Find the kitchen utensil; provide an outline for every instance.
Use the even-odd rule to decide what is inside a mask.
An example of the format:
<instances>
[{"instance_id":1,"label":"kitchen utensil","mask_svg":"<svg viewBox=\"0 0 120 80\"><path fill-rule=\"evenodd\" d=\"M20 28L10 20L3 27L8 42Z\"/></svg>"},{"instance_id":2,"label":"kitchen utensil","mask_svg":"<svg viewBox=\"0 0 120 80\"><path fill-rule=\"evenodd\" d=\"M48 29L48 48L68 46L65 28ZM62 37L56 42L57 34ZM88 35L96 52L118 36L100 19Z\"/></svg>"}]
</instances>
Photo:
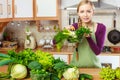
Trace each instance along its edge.
<instances>
[{"instance_id":1,"label":"kitchen utensil","mask_svg":"<svg viewBox=\"0 0 120 80\"><path fill-rule=\"evenodd\" d=\"M69 17L69 25L71 25L71 17Z\"/></svg>"},{"instance_id":2,"label":"kitchen utensil","mask_svg":"<svg viewBox=\"0 0 120 80\"><path fill-rule=\"evenodd\" d=\"M115 45L116 44L120 42L120 33L116 28L116 20L115 17L113 22L114 24L114 30L111 30L108 34L107 36L109 41ZM116 16L116 15L115 14L115 16Z\"/></svg>"},{"instance_id":3,"label":"kitchen utensil","mask_svg":"<svg viewBox=\"0 0 120 80\"><path fill-rule=\"evenodd\" d=\"M45 40L44 39L40 39L39 42L39 46L43 46L45 44Z\"/></svg>"},{"instance_id":4,"label":"kitchen utensil","mask_svg":"<svg viewBox=\"0 0 120 80\"><path fill-rule=\"evenodd\" d=\"M34 36L30 35L33 33L30 31L26 31L26 37L24 45L25 50L26 48L35 49L36 47L36 42Z\"/></svg>"},{"instance_id":5,"label":"kitchen utensil","mask_svg":"<svg viewBox=\"0 0 120 80\"><path fill-rule=\"evenodd\" d=\"M111 52L111 47L109 46L104 46L102 52Z\"/></svg>"}]
</instances>

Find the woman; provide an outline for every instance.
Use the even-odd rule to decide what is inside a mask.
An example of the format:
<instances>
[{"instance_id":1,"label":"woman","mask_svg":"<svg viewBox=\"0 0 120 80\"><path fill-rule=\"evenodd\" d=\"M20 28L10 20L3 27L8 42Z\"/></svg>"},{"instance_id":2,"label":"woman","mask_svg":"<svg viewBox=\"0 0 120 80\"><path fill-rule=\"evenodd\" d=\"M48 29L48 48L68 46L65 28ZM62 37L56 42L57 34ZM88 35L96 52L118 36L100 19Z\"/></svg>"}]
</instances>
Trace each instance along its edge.
<instances>
[{"instance_id":1,"label":"woman","mask_svg":"<svg viewBox=\"0 0 120 80\"><path fill-rule=\"evenodd\" d=\"M80 67L93 67L100 68L101 66L101 65L96 55L99 55L101 53L103 46L105 38L106 29L105 25L104 25L101 23L97 23L92 21L92 17L94 13L94 7L93 3L88 0L83 0L78 4L77 11L79 17L78 22L78 23L71 24L73 25L70 28L70 29L75 30L79 28L81 26L88 27L92 32L92 33L88 35L88 34L83 35L85 36L82 42L83 43L79 43L78 46L74 52L72 59L70 64Z\"/></svg>"}]
</instances>

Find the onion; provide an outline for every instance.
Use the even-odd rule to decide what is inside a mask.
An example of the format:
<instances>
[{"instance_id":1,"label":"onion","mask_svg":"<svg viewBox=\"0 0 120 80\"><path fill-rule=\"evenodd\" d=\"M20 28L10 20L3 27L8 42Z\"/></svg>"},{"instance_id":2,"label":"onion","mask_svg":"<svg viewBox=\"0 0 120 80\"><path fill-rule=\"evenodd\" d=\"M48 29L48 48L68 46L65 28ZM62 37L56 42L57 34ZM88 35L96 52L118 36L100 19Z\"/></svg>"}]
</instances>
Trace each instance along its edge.
<instances>
[{"instance_id":1,"label":"onion","mask_svg":"<svg viewBox=\"0 0 120 80\"><path fill-rule=\"evenodd\" d=\"M25 66L21 64L15 64L11 69L11 77L17 79L22 79L26 77L27 75L27 70L26 66Z\"/></svg>"}]
</instances>

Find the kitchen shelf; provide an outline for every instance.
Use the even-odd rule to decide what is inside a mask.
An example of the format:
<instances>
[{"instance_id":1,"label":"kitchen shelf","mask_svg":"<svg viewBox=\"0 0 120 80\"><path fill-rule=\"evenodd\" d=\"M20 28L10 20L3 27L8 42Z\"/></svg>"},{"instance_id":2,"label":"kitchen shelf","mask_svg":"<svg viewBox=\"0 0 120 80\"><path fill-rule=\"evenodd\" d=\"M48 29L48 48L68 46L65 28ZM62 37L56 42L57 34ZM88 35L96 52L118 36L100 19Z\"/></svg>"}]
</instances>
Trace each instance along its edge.
<instances>
[{"instance_id":1,"label":"kitchen shelf","mask_svg":"<svg viewBox=\"0 0 120 80\"><path fill-rule=\"evenodd\" d=\"M115 53L107 52L103 52L99 55L104 56L120 56L120 53Z\"/></svg>"}]
</instances>

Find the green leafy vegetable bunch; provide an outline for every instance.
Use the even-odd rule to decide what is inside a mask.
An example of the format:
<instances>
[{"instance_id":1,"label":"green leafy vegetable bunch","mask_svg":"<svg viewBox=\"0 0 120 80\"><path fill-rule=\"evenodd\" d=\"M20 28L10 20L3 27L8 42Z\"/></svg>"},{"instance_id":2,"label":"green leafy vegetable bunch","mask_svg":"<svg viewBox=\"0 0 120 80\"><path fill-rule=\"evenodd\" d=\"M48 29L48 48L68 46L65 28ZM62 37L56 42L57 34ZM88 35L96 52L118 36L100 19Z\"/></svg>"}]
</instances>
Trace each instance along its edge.
<instances>
[{"instance_id":1,"label":"green leafy vegetable bunch","mask_svg":"<svg viewBox=\"0 0 120 80\"><path fill-rule=\"evenodd\" d=\"M55 59L49 52L45 52L40 50L33 51L30 49L26 49L22 50L20 52L16 52L12 50L7 52L9 53L7 54L0 53L0 66L8 65L8 72L4 73L0 73L0 80L4 80L8 79L11 80L15 80L19 79L23 80L27 77L29 77L33 80L60 80L64 77L65 78L69 72L70 71L72 76L74 76L71 78L74 78L77 74L72 75L72 72L73 74L75 70L76 72L77 67L76 67L72 65L68 64L59 58ZM63 75L65 71L66 74L63 77ZM67 71L69 68L70 70L67 73ZM25 73L25 75L22 74ZM17 74L18 73L20 74ZM69 78L69 75L68 76ZM78 76L77 77L78 79Z\"/></svg>"},{"instance_id":2,"label":"green leafy vegetable bunch","mask_svg":"<svg viewBox=\"0 0 120 80\"><path fill-rule=\"evenodd\" d=\"M38 58L36 58L39 63L43 66L44 70L48 70L48 69L53 67L54 58L50 53L41 51L40 50L36 50L38 51L35 51L35 53L37 57Z\"/></svg>"},{"instance_id":3,"label":"green leafy vegetable bunch","mask_svg":"<svg viewBox=\"0 0 120 80\"><path fill-rule=\"evenodd\" d=\"M86 28L82 26L83 27L80 27L76 30L75 31L71 31L67 29L63 29L63 30L58 32L54 37L54 40L55 44L59 46L60 47L62 47L65 40L67 40L72 43L77 43L75 42L80 43L84 36L84 34L90 34L91 32L89 28Z\"/></svg>"},{"instance_id":4,"label":"green leafy vegetable bunch","mask_svg":"<svg viewBox=\"0 0 120 80\"><path fill-rule=\"evenodd\" d=\"M31 49L25 49L17 53L14 51L13 50L9 51L8 52L8 56L9 54L10 58L14 60L14 63L18 64L16 63L21 64L22 64L27 66L30 62L36 60L36 56L37 57Z\"/></svg>"}]
</instances>

